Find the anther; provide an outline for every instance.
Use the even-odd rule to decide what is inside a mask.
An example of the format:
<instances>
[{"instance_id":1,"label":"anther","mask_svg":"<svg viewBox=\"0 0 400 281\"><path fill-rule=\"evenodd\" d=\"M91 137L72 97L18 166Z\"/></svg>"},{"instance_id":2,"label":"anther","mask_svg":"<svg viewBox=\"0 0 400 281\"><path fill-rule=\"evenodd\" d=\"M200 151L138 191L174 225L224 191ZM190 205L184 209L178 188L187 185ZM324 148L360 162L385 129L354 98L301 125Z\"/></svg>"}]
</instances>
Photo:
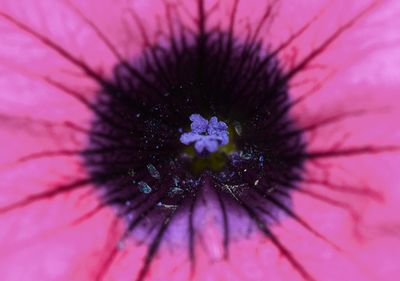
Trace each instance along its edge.
<instances>
[{"instance_id":1,"label":"anther","mask_svg":"<svg viewBox=\"0 0 400 281\"><path fill-rule=\"evenodd\" d=\"M187 145L194 143L194 147L196 151L200 154L204 151L211 153L216 152L220 146L225 145L229 143L229 136L228 127L226 123L219 121L217 117L212 117L208 120L204 118L199 114L193 114L190 116L191 124L191 132L183 133L180 138L180 142Z\"/></svg>"}]
</instances>

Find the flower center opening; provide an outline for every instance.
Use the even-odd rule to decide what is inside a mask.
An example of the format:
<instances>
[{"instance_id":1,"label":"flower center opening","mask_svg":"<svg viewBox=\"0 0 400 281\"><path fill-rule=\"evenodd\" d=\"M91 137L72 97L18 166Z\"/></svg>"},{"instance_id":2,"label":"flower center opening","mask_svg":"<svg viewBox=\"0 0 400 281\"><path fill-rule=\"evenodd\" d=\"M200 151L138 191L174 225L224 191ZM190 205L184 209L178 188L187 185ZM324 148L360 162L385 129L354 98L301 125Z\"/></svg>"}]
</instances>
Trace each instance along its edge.
<instances>
[{"instance_id":1,"label":"flower center opening","mask_svg":"<svg viewBox=\"0 0 400 281\"><path fill-rule=\"evenodd\" d=\"M191 160L191 169L196 175L206 170L215 171L220 171L224 168L230 154L236 151L236 147L232 137L233 133L232 128L222 121L218 121L217 117L213 116L208 120L199 114L192 114L189 118L192 122L190 126L190 131L181 134L179 141L185 145L182 155L185 158ZM235 129L239 126L237 122Z\"/></svg>"}]
</instances>

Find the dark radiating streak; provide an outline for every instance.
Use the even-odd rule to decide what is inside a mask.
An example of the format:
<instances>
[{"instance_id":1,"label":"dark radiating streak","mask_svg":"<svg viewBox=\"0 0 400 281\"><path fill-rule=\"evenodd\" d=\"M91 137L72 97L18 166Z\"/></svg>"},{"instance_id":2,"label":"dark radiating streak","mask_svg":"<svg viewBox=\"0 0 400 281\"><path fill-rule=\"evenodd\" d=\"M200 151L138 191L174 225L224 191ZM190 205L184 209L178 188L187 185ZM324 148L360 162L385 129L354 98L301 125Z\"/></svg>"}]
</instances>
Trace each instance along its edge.
<instances>
[{"instance_id":1,"label":"dark radiating streak","mask_svg":"<svg viewBox=\"0 0 400 281\"><path fill-rule=\"evenodd\" d=\"M262 97L258 97L250 94L257 91L257 87L261 84L251 80L254 79L258 79L257 75L253 76L249 76L249 78L239 91L245 93L250 93L249 97L245 97L249 100L248 104L254 104L255 101L258 101L256 108L251 112L254 114L258 114L254 112L260 112L266 105L272 99L276 96L281 95L282 97L282 92L285 91L285 88L281 87L279 81L281 78L277 76L280 75L280 67L278 63L274 63L272 69L268 69L268 74L264 75L268 77L270 83L272 81L271 88L272 91L266 94ZM252 84L252 88L248 87ZM269 63L273 63L272 61Z\"/></svg>"},{"instance_id":2,"label":"dark radiating streak","mask_svg":"<svg viewBox=\"0 0 400 281\"><path fill-rule=\"evenodd\" d=\"M350 118L354 118L362 116L369 113L373 113L373 110L362 109L354 110L333 115L334 116L329 116L312 124L306 125L301 128L297 128L287 131L280 135L276 138L272 139L266 139L265 136L259 137L259 139L263 139L265 143L269 142L272 140L287 138L295 136L305 132L310 132L336 123ZM286 126L290 124L290 121L287 121L279 123L279 127L275 127L275 130L282 130ZM270 121L264 126L260 129L265 129L272 123L274 122ZM255 135L250 135L245 138L253 139L257 139ZM284 116L284 112L278 114L278 117ZM286 106L282 110L287 110L291 109ZM277 119L275 117L273 120Z\"/></svg>"},{"instance_id":3,"label":"dark radiating streak","mask_svg":"<svg viewBox=\"0 0 400 281\"><path fill-rule=\"evenodd\" d=\"M239 1L240 0L234 0L232 10L229 17L229 21L228 38L225 48L227 51L222 61L223 61L220 68L218 72L220 77L222 76L221 73L224 69L226 69L228 63L231 58L232 53L233 43L234 28L236 20L237 12Z\"/></svg>"},{"instance_id":4,"label":"dark radiating streak","mask_svg":"<svg viewBox=\"0 0 400 281\"><path fill-rule=\"evenodd\" d=\"M150 53L152 58L156 65L156 69L153 68L150 63L148 65L152 71L153 72L158 72L159 78L167 83L168 84L163 86L167 89L171 88L172 85L171 80L166 69L164 67L160 61L158 55L156 54L154 46L153 47L151 43L145 27L144 26L139 16L135 11L131 10L130 9L129 13L132 17L133 18L136 25L139 29L141 36L143 39L143 49L148 50L149 50ZM146 59L148 62L147 58Z\"/></svg>"},{"instance_id":5,"label":"dark radiating streak","mask_svg":"<svg viewBox=\"0 0 400 281\"><path fill-rule=\"evenodd\" d=\"M377 0L379 1L374 1L369 5L365 8L361 10L358 14L337 28L335 32L334 32L327 38L317 47L313 50L307 55L295 66L290 69L290 70L285 76L283 80L286 81L292 80L301 70L303 70L317 57L333 43L346 31L352 27L363 17L375 7L381 1Z\"/></svg>"},{"instance_id":6,"label":"dark radiating streak","mask_svg":"<svg viewBox=\"0 0 400 281\"><path fill-rule=\"evenodd\" d=\"M72 157L82 155L98 154L102 154L107 152L112 153L116 151L131 151L133 146L110 146L108 147L103 147L94 149L72 150L67 149L42 151L34 153L18 158L16 162L20 163L38 159L42 158L59 157Z\"/></svg>"},{"instance_id":7,"label":"dark radiating streak","mask_svg":"<svg viewBox=\"0 0 400 281\"><path fill-rule=\"evenodd\" d=\"M239 0L234 0L233 6L229 17L229 25L227 34L228 38L225 45L225 49L226 51L221 63L217 66L216 75L214 76L213 83L215 83L219 80L220 81L223 76L223 72L227 67L232 55L233 41L234 28L237 14L237 10L239 2ZM222 33L219 37L220 41L218 45L218 51L220 52L222 48L223 42L222 44L223 35ZM214 96L216 95L212 95L210 100L218 99L218 100L217 104L221 102L219 98L222 95L217 95L217 97ZM217 57L219 57L218 54Z\"/></svg>"},{"instance_id":8,"label":"dark radiating streak","mask_svg":"<svg viewBox=\"0 0 400 281\"><path fill-rule=\"evenodd\" d=\"M198 11L198 17L197 21L198 27L197 42L196 47L197 45L197 51L198 55L197 58L198 59L197 64L197 69L198 79L197 83L201 84L202 82L203 84L204 75L203 77L204 69L204 62L206 59L206 47L207 41L206 22L205 7L204 0L199 0L197 1Z\"/></svg>"},{"instance_id":9,"label":"dark radiating streak","mask_svg":"<svg viewBox=\"0 0 400 281\"><path fill-rule=\"evenodd\" d=\"M229 244L230 240L229 231L229 220L228 216L227 211L224 200L221 197L221 195L219 191L215 191L221 210L223 221L223 243L224 253L224 257L226 260L229 256Z\"/></svg>"},{"instance_id":10,"label":"dark radiating streak","mask_svg":"<svg viewBox=\"0 0 400 281\"><path fill-rule=\"evenodd\" d=\"M261 206L256 206L254 209L258 211L272 219L276 224L279 224L280 222L278 217L273 215L272 213L263 207Z\"/></svg>"},{"instance_id":11,"label":"dark radiating streak","mask_svg":"<svg viewBox=\"0 0 400 281\"><path fill-rule=\"evenodd\" d=\"M79 68L91 78L98 83L106 87L112 87L112 85L102 77L86 64L71 54L65 49L60 45L51 40L40 33L34 30L25 24L13 17L5 13L0 11L0 16L18 28L27 33L30 34L54 51L56 52L68 61Z\"/></svg>"},{"instance_id":12,"label":"dark radiating streak","mask_svg":"<svg viewBox=\"0 0 400 281\"><path fill-rule=\"evenodd\" d=\"M320 150L310 151L301 156L308 159L331 158L348 157L352 156L369 155L386 153L395 152L400 152L400 146L379 146L365 145L367 146L352 147L340 149L329 150Z\"/></svg>"},{"instance_id":13,"label":"dark radiating streak","mask_svg":"<svg viewBox=\"0 0 400 281\"><path fill-rule=\"evenodd\" d=\"M77 179L69 183L61 184L57 185L53 188L45 191L30 195L21 200L18 201L0 208L0 213L4 213L15 210L16 208L23 207L30 205L39 201L45 200L62 194L82 188L86 186L89 186L94 183L92 178L85 178L83 179ZM96 180L101 181L104 183L116 177L121 175L121 173L111 173L107 176L97 177Z\"/></svg>"},{"instance_id":14,"label":"dark radiating streak","mask_svg":"<svg viewBox=\"0 0 400 281\"><path fill-rule=\"evenodd\" d=\"M257 215L257 213L237 196L234 191L227 187L230 193L237 203L240 206L249 214L250 218L254 221L256 225L281 253L284 257L292 266L305 280L312 281L316 281L305 269L297 260L293 255L279 240L270 230L266 225L265 221Z\"/></svg>"},{"instance_id":15,"label":"dark radiating streak","mask_svg":"<svg viewBox=\"0 0 400 281\"><path fill-rule=\"evenodd\" d=\"M176 40L177 36L175 32L175 31L172 20L172 9L173 7L176 12L176 6L172 7L172 4L168 3L165 3L165 10L168 28L170 37L168 39L170 40L173 53L174 53L175 59L176 61L179 57L179 50L178 45Z\"/></svg>"},{"instance_id":16,"label":"dark radiating streak","mask_svg":"<svg viewBox=\"0 0 400 281\"><path fill-rule=\"evenodd\" d=\"M260 190L256 188L255 189L266 201L271 203L278 207L281 210L307 230L313 234L315 236L323 241L328 244L336 250L340 251L340 247L335 244L326 237L320 233L309 224L301 217L295 213L286 206L281 202L272 196L270 196L266 194Z\"/></svg>"},{"instance_id":17,"label":"dark radiating streak","mask_svg":"<svg viewBox=\"0 0 400 281\"><path fill-rule=\"evenodd\" d=\"M70 121L66 121L63 123L65 126L65 127L69 128L77 132L79 132L86 135L91 134L91 136L93 136L97 137L101 139L113 141L119 141L121 140L117 138L112 136L112 135L104 133L97 131L90 130L81 126Z\"/></svg>"},{"instance_id":18,"label":"dark radiating streak","mask_svg":"<svg viewBox=\"0 0 400 281\"><path fill-rule=\"evenodd\" d=\"M73 122L69 121L63 121L63 125L68 128L81 133L85 134L89 134L90 130L87 128L81 126Z\"/></svg>"},{"instance_id":19,"label":"dark radiating streak","mask_svg":"<svg viewBox=\"0 0 400 281\"><path fill-rule=\"evenodd\" d=\"M197 200L198 189L197 189L195 194L192 195L190 201L188 218L189 232L189 243L188 247L189 251L189 257L191 265L191 275L193 278L195 271L196 260L195 251L195 232L194 221L193 223L195 212L195 208Z\"/></svg>"},{"instance_id":20,"label":"dark radiating streak","mask_svg":"<svg viewBox=\"0 0 400 281\"><path fill-rule=\"evenodd\" d=\"M232 6L232 10L229 19L229 28L228 39L226 47L229 48L231 48L233 39L234 29L235 24L236 20L238 5L240 0L234 0L234 2ZM231 49L230 50L231 52Z\"/></svg>"},{"instance_id":21,"label":"dark radiating streak","mask_svg":"<svg viewBox=\"0 0 400 281\"><path fill-rule=\"evenodd\" d=\"M104 278L109 269L114 261L119 251L118 247L116 246L113 247L113 248L107 257L107 258L100 268L100 270L96 276L95 279L95 281L100 281L104 280Z\"/></svg>"},{"instance_id":22,"label":"dark radiating streak","mask_svg":"<svg viewBox=\"0 0 400 281\"><path fill-rule=\"evenodd\" d=\"M70 224L73 225L77 225L82 223L85 221L86 221L91 218L104 208L107 206L104 204L98 204L98 205L87 212L86 212L77 218L73 220Z\"/></svg>"},{"instance_id":23,"label":"dark radiating streak","mask_svg":"<svg viewBox=\"0 0 400 281\"><path fill-rule=\"evenodd\" d=\"M115 243L112 247L112 249L108 254L104 262L99 266L100 270L99 271L94 278L95 281L100 281L104 280L104 278L119 252L118 243ZM109 234L114 231L117 226L118 222L118 218L115 218L111 224ZM121 242L124 237L122 235L118 240L118 242Z\"/></svg>"},{"instance_id":24,"label":"dark radiating streak","mask_svg":"<svg viewBox=\"0 0 400 281\"><path fill-rule=\"evenodd\" d=\"M18 116L14 116L0 113L0 124L5 127L8 125L13 128L17 126L24 129L28 131L36 132L38 127L42 130L42 128L48 130L51 134L56 133L53 131L59 128L65 128L73 130L79 133L78 129L73 128L73 125L79 126L72 122L68 121L55 122L42 119L34 118L23 116L22 117ZM81 132L88 132L87 130Z\"/></svg>"},{"instance_id":25,"label":"dark radiating streak","mask_svg":"<svg viewBox=\"0 0 400 281\"><path fill-rule=\"evenodd\" d=\"M95 108L93 104L82 94L70 88L69 88L65 85L49 77L43 77L43 80L47 83L61 90L61 91L77 100L88 109L93 111Z\"/></svg>"},{"instance_id":26,"label":"dark radiating streak","mask_svg":"<svg viewBox=\"0 0 400 281\"><path fill-rule=\"evenodd\" d=\"M241 103L240 107L247 111L247 105L243 108L243 99L248 99L243 94L249 92L247 91L241 92L237 89L232 87L238 79L242 79L238 76L243 75L243 77L249 76L250 79L253 75L251 75L249 69L251 69L251 65L255 61L249 61L249 57L254 57L254 53L260 52L261 46L259 45L251 49L247 45L240 55L239 65L236 67L237 71L233 75L230 83L228 84L227 89L231 89L231 93L235 91L237 96L232 100L232 94L229 94L229 98L228 103L232 104L230 114L231 117L233 111L237 104ZM257 71L252 72L257 74Z\"/></svg>"},{"instance_id":27,"label":"dark radiating streak","mask_svg":"<svg viewBox=\"0 0 400 281\"><path fill-rule=\"evenodd\" d=\"M322 79L321 79L315 83L313 87L299 96L299 97L295 98L291 101L290 101L292 109L293 108L302 103L312 96L317 93L317 91L321 89L326 81L327 81L332 77L333 77L336 72L336 70L332 70Z\"/></svg>"},{"instance_id":28,"label":"dark radiating streak","mask_svg":"<svg viewBox=\"0 0 400 281\"><path fill-rule=\"evenodd\" d=\"M155 202L159 202L164 197L159 197L150 207L143 211L141 211L140 215L132 222L128 226L124 232L119 239L119 241L123 241L127 239L131 234L131 233L142 220L153 210L157 207ZM97 276L95 280L99 281L103 280L106 274L114 261L117 254L119 250L117 245L115 245L112 250L109 254L105 262L101 267L101 269ZM144 275L136 279L142 281L143 280L149 268L151 261L153 257L150 257L148 263L143 265L140 274ZM162 241L158 241L159 244ZM158 249L156 247L155 251Z\"/></svg>"},{"instance_id":29,"label":"dark radiating streak","mask_svg":"<svg viewBox=\"0 0 400 281\"><path fill-rule=\"evenodd\" d=\"M382 195L378 192L372 189L365 187L358 187L345 184L336 184L324 179L325 180L320 180L311 178L307 178L302 180L302 182L309 184L321 186L330 190L360 196L365 196L378 201L382 201L383 199Z\"/></svg>"},{"instance_id":30,"label":"dark radiating streak","mask_svg":"<svg viewBox=\"0 0 400 281\"><path fill-rule=\"evenodd\" d=\"M204 0L199 0L197 1L198 11L198 16L197 23L199 28L198 33L199 33L199 37L201 37L205 36L206 32L206 20L205 7Z\"/></svg>"},{"instance_id":31,"label":"dark radiating streak","mask_svg":"<svg viewBox=\"0 0 400 281\"><path fill-rule=\"evenodd\" d=\"M120 189L113 190L113 192L107 193L107 198L104 199L104 203L105 205L109 205L121 203L132 202L132 203L136 201L140 195L144 195L143 194L142 192L136 192L129 195L129 196L125 194L121 193L121 191L125 191L126 185L121 184L119 188ZM144 203L140 202L136 202L136 204L133 204L119 213L122 217L128 214L132 211L139 207ZM147 197L146 200L148 201Z\"/></svg>"},{"instance_id":32,"label":"dark radiating streak","mask_svg":"<svg viewBox=\"0 0 400 281\"><path fill-rule=\"evenodd\" d=\"M140 165L144 165L142 163L138 164L137 165L138 160L140 163L141 161L144 157L143 156L137 157L139 156L135 156L134 162L132 159L130 159L123 161L119 160L118 162L117 160L113 161L113 168L121 166L126 168L128 166L135 170L135 171L140 168ZM105 166L103 165L105 164L103 160L98 160L100 161L87 161L88 167L89 165L92 168Z\"/></svg>"},{"instance_id":33,"label":"dark radiating streak","mask_svg":"<svg viewBox=\"0 0 400 281\"><path fill-rule=\"evenodd\" d=\"M274 5L279 1L274 0L273 2L275 3L271 4L268 4L260 19L258 19L258 22L251 39L250 40L250 45L254 45L259 37L259 34L265 25L266 22L269 17L271 16L273 8L273 4Z\"/></svg>"},{"instance_id":34,"label":"dark radiating streak","mask_svg":"<svg viewBox=\"0 0 400 281\"><path fill-rule=\"evenodd\" d=\"M143 199L139 201L137 201L128 208L124 210L123 209L122 215L125 216L135 211L144 205L149 201L149 198L145 195L140 197L141 194L140 193L136 193L130 198L127 199ZM137 219L137 222L135 221L131 224L130 225L131 231L136 227L137 223L140 223L142 218L139 219L140 215L141 217L141 212L138 213L140 213L136 219ZM157 207L158 207L157 204L159 202L153 202L153 204L147 209L151 211L147 212L149 213ZM162 190L162 192L166 192L164 191Z\"/></svg>"},{"instance_id":35,"label":"dark radiating streak","mask_svg":"<svg viewBox=\"0 0 400 281\"><path fill-rule=\"evenodd\" d=\"M119 60L122 61L123 59L122 55L121 55L117 49L108 37L87 17L73 4L68 0L66 2L71 9L89 26L102 41L109 49L114 56Z\"/></svg>"},{"instance_id":36,"label":"dark radiating streak","mask_svg":"<svg viewBox=\"0 0 400 281\"><path fill-rule=\"evenodd\" d=\"M354 210L352 206L348 204L341 201L336 200L320 194L316 192L299 188L301 189L295 189L296 192L300 193L319 201L322 202L326 203L330 205L341 209L348 213L350 216L356 223L360 221L360 214L356 211Z\"/></svg>"},{"instance_id":37,"label":"dark radiating streak","mask_svg":"<svg viewBox=\"0 0 400 281\"><path fill-rule=\"evenodd\" d=\"M300 131L305 132L311 131L324 126L339 122L343 120L348 120L346 119L351 118L363 116L368 113L372 113L372 109L361 109L357 110L354 110L337 114L324 118L321 120L312 124L306 126L301 129L300 130Z\"/></svg>"},{"instance_id":38,"label":"dark radiating streak","mask_svg":"<svg viewBox=\"0 0 400 281\"><path fill-rule=\"evenodd\" d=\"M184 54L188 52L188 46L186 41L185 28L179 21L178 23L179 31L175 32L175 29L173 24L172 13L173 8L179 19L179 13L175 5L165 2L165 10L167 22L169 32L169 36L168 40L171 42L172 51L174 55L175 69L175 77L172 78L177 80L177 76L182 75L182 71L181 66L182 66L182 62L185 58ZM164 58L168 57L168 53L164 53ZM172 61L171 59L167 62L171 63ZM178 41L180 41L178 45Z\"/></svg>"},{"instance_id":39,"label":"dark radiating streak","mask_svg":"<svg viewBox=\"0 0 400 281\"><path fill-rule=\"evenodd\" d=\"M242 65L246 62L247 58L256 52L261 46L256 42L258 38L259 34L261 30L264 26L266 21L270 16L272 12L273 6L268 4L262 16L258 21L258 23L254 33L250 32L247 36L245 42L245 48L242 52L241 57L239 64L238 70L233 76L232 83L238 79L239 70L242 70ZM258 68L254 73L259 73L265 66L269 62L272 56L268 56L261 61ZM243 89L247 89L247 85L252 81L253 77L252 75L249 75L243 87L239 90L237 90L238 93L245 92ZM248 51L250 55L246 55ZM278 2L274 1L274 4ZM228 98L229 99L231 95L229 95ZM229 84L228 86L228 87L232 84Z\"/></svg>"},{"instance_id":40,"label":"dark radiating streak","mask_svg":"<svg viewBox=\"0 0 400 281\"><path fill-rule=\"evenodd\" d=\"M23 199L11 204L5 206L0 208L0 215L16 209L17 208L25 207L34 203L44 200L52 198L56 196L76 190L87 186L91 183L91 179L85 178L83 179L79 179L69 183L65 184L60 184L48 190L34 194L28 196Z\"/></svg>"},{"instance_id":41,"label":"dark radiating streak","mask_svg":"<svg viewBox=\"0 0 400 281\"><path fill-rule=\"evenodd\" d=\"M219 9L220 3L221 2L217 1L205 12L206 19L207 18L211 17L213 13L217 11Z\"/></svg>"},{"instance_id":42,"label":"dark radiating streak","mask_svg":"<svg viewBox=\"0 0 400 281\"><path fill-rule=\"evenodd\" d=\"M17 163L21 163L42 158L61 157L72 157L77 156L83 151L79 150L72 150L64 149L66 150L42 151L38 152L29 154L21 157L16 160Z\"/></svg>"},{"instance_id":43,"label":"dark radiating streak","mask_svg":"<svg viewBox=\"0 0 400 281\"><path fill-rule=\"evenodd\" d=\"M136 279L136 281L143 281L145 277L149 270L151 263L153 260L161 244L162 238L167 230L172 220L178 209L179 208L176 208L169 212L169 213L164 220L160 228L152 242L149 246L147 252L144 262L142 266ZM180 206L180 204L177 205Z\"/></svg>"},{"instance_id":44,"label":"dark radiating streak","mask_svg":"<svg viewBox=\"0 0 400 281\"><path fill-rule=\"evenodd\" d=\"M136 208L139 207L139 202L135 205L132 204L137 199L142 195L144 195L143 193L139 191L133 192L128 195L129 194L125 194L122 192L127 190L126 189L127 187L131 187L131 183L129 182L127 183L122 183L118 184L119 187L111 192L108 192L106 196L103 200L104 202L101 204L107 205L120 204L124 204L127 202L131 202L130 206L119 213L121 216L125 216ZM145 198L147 198L146 195Z\"/></svg>"},{"instance_id":45,"label":"dark radiating streak","mask_svg":"<svg viewBox=\"0 0 400 281\"><path fill-rule=\"evenodd\" d=\"M319 13L306 22L290 36L276 47L274 48L270 54L268 54L268 57L274 57L278 55L281 51L285 49L289 46L298 38L314 23L319 19L322 14L321 10Z\"/></svg>"},{"instance_id":46,"label":"dark radiating streak","mask_svg":"<svg viewBox=\"0 0 400 281\"><path fill-rule=\"evenodd\" d=\"M167 195L164 191L164 193L163 195L156 198L157 199L152 201L155 201L148 205L151 205L149 206L143 210L141 210L139 215L131 222L129 224L127 230L127 232L132 232L143 219L148 215L155 209L158 207L157 204L157 203L161 201L168 196Z\"/></svg>"},{"instance_id":47,"label":"dark radiating streak","mask_svg":"<svg viewBox=\"0 0 400 281\"><path fill-rule=\"evenodd\" d=\"M129 129L123 126L122 126L109 116L97 108L97 106L91 103L78 92L55 80L51 78L45 76L44 80L51 85L59 89L68 95L75 98L88 108L90 110L96 114L100 119L109 124L115 128L117 128L121 130L125 130Z\"/></svg>"}]
</instances>

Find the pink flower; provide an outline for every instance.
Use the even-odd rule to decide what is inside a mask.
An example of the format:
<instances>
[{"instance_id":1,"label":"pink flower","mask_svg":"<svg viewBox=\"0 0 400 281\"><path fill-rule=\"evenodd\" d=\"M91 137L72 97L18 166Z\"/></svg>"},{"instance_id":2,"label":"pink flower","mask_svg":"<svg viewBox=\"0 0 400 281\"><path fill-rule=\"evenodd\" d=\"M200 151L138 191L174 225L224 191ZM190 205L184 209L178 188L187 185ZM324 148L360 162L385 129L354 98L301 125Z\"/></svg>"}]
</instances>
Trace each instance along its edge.
<instances>
[{"instance_id":1,"label":"pink flower","mask_svg":"<svg viewBox=\"0 0 400 281\"><path fill-rule=\"evenodd\" d=\"M0 274L2 280L196 280L397 280L400 269L396 263L400 255L398 212L399 198L397 172L400 162L398 151L399 83L396 74L400 59L398 31L400 6L396 1L334 1L269 1L144 1L13 1L1 0L0 11L0 155ZM150 146L158 151L180 151L179 137L183 131L172 131L162 124L178 120L179 125L188 126L191 112L181 119L167 116L175 109L178 115L201 102L200 110L214 104L216 115L237 117L248 111L262 118L267 116L259 96L246 95L248 86L239 93L212 93L213 88L188 78L188 84L172 85L170 91L163 91L165 103L155 103L153 97L141 96L125 103L152 110L132 109L132 115L125 118L111 116L123 127L128 119L135 130L123 132L135 139L142 135L139 130L151 130L160 136L176 136L176 145L163 138L140 139L140 149L122 154L135 153L137 163L144 156L143 167L130 170L121 178L104 180L98 175L119 166L107 158L87 156L105 145L94 135L105 134L130 147L135 141L119 138L120 134L99 121L115 104L106 99L114 84L125 91L142 83L141 74L149 75L156 60L148 47L154 45L173 49L170 36L177 39L181 26L186 34L216 31L221 40L240 42L261 38L263 46L257 49L256 39L251 46L264 58L277 51L264 70L272 77L269 81L281 98L287 90L291 99L288 132L294 133L293 142L284 140L284 148L295 148L296 156L301 158L276 187L285 186L288 175L295 177L289 199L267 197L271 204L258 205L260 197L251 201L243 194L264 185L270 175L286 169L289 160L280 158L291 150L279 151L279 141L271 151L248 145L247 138L273 140L282 128L269 132L255 125L253 130L264 134L249 134L250 122L236 127L235 119L225 120L230 130L231 151L219 151L226 159L216 164L239 163L255 186L243 188L237 180L239 172L227 180L220 174L203 181L182 175L198 166L186 158L166 168L142 151ZM108 186L116 187L131 183L133 188L139 183L150 188L138 197L145 199L144 207L166 186L171 187L165 194L169 199L153 204L164 211L154 213L139 211L144 222L130 231L125 231L137 218L138 212L128 212L137 201L124 200L122 205L112 200ZM159 89L173 79L177 67L172 63L169 70L152 76L146 87ZM131 69L121 62L121 58L132 60L143 55L145 49L150 59L130 63L139 69L149 66L131 81ZM204 91L197 95L206 99L176 103L179 94L193 91L193 83ZM256 219L262 207L275 212L264 225ZM208 195L218 190L216 178L232 200ZM190 184L194 200L180 203ZM240 63L227 54L231 68L223 68L227 73ZM244 70L234 82L243 83L248 79ZM268 88L264 82L250 93ZM206 170L214 165L200 159ZM277 103L269 107L272 111L283 104ZM217 60L210 60L207 65L219 65ZM214 86L226 83L215 78ZM118 146L111 153L120 157ZM235 112L231 115L226 104L231 105ZM271 194L280 189L272 186ZM178 55L183 61L187 54ZM115 108L126 109L118 103ZM236 141L231 136L235 131Z\"/></svg>"}]
</instances>

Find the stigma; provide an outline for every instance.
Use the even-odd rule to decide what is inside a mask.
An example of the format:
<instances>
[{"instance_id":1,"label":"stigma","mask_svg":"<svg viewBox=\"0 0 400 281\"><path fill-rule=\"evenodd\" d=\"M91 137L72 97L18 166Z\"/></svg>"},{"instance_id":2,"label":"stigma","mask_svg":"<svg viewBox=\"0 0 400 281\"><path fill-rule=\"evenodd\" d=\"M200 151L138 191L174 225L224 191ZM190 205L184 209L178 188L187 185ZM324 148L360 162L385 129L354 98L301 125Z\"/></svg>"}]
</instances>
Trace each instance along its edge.
<instances>
[{"instance_id":1,"label":"stigma","mask_svg":"<svg viewBox=\"0 0 400 281\"><path fill-rule=\"evenodd\" d=\"M223 146L229 143L229 136L228 127L226 123L218 120L218 118L214 116L208 120L203 117L199 114L193 114L188 118L192 121L191 126L191 132L183 133L180 137L180 142L186 145L194 144L195 149L198 154L211 153L218 151L219 147Z\"/></svg>"}]
</instances>

